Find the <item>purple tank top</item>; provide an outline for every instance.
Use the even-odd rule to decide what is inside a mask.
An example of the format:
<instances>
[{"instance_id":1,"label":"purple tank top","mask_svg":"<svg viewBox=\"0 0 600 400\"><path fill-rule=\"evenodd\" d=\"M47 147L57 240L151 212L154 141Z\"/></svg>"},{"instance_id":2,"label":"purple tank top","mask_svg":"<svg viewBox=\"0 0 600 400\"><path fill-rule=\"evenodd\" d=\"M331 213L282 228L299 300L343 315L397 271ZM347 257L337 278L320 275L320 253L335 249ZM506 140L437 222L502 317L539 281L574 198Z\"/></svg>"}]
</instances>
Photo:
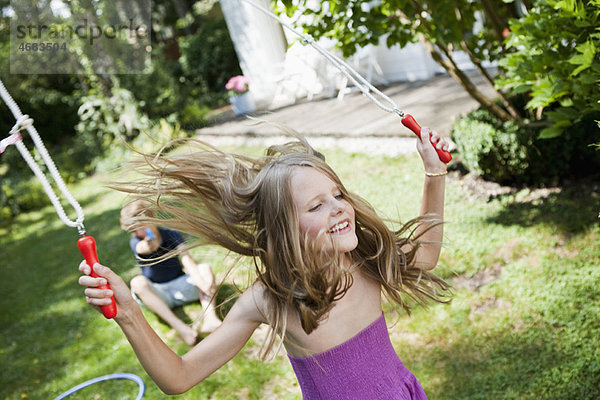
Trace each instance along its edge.
<instances>
[{"instance_id":1,"label":"purple tank top","mask_svg":"<svg viewBox=\"0 0 600 400\"><path fill-rule=\"evenodd\" d=\"M322 353L306 357L295 357L288 355L299 382L304 400L427 400L426 395L416 378L403 364L396 354L389 337L384 315L349 340Z\"/></svg>"}]
</instances>

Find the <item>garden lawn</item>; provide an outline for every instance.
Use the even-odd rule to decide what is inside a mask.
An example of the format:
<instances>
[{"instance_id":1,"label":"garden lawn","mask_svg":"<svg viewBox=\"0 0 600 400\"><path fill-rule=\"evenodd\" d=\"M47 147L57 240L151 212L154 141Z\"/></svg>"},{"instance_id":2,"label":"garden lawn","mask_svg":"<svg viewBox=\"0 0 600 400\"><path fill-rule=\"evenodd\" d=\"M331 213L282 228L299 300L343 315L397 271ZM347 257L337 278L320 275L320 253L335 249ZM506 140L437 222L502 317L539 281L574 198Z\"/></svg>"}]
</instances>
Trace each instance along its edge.
<instances>
[{"instance_id":1,"label":"garden lawn","mask_svg":"<svg viewBox=\"0 0 600 400\"><path fill-rule=\"evenodd\" d=\"M474 198L452 174L447 183L445 245L437 272L449 281L460 275L462 283L480 271L501 271L499 277L475 290L461 285L450 304L415 309L410 317L403 314L393 305L385 304L391 337L399 356L421 382L430 399L600 399L600 263L598 214L600 207L597 193L584 186L563 190L540 199L525 190L487 202ZM86 305L82 289L78 284L80 255L76 247L76 229L64 227L50 206L0 225L1 293L0 332L0 399L49 399L86 380L106 374L127 372L139 375L146 384L145 400L166 398L145 373L117 325ZM405 221L418 215L423 177L419 156L392 158L328 151L326 155L349 189L369 200L384 216ZM258 357L260 333L228 364L184 395L172 397L179 399L301 399L300 390L287 359L283 355L265 364ZM129 281L138 271L128 245L128 234L119 229L118 215L125 196L103 186L117 175L113 174L90 177L71 188L85 210L88 233L96 238L100 261L112 267ZM89 387L70 398L89 399L134 399L138 387L131 381L110 381ZM235 259L217 248L193 250L196 260L207 259L213 266L221 280ZM176 352L183 355L189 348L150 312L144 312L152 326ZM227 279L227 283L248 284L248 275L240 266ZM177 311L192 318L201 311L199 305L190 305Z\"/></svg>"}]
</instances>

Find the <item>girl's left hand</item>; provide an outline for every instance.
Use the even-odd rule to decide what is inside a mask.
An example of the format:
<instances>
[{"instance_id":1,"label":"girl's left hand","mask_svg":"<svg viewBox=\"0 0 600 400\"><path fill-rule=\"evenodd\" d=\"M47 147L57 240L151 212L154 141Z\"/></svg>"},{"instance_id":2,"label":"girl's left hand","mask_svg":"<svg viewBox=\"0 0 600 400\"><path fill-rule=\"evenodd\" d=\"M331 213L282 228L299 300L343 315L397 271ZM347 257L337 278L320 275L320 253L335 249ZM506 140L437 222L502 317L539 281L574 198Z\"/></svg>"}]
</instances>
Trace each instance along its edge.
<instances>
[{"instance_id":1,"label":"girl's left hand","mask_svg":"<svg viewBox=\"0 0 600 400\"><path fill-rule=\"evenodd\" d=\"M417 139L417 149L423 161L424 165L425 171L429 173L441 173L446 171L447 167L445 163L440 160L435 148L448 151L449 145L446 139L443 138L436 132L427 127L422 127L420 135L420 139ZM432 143L436 143L433 146Z\"/></svg>"}]
</instances>

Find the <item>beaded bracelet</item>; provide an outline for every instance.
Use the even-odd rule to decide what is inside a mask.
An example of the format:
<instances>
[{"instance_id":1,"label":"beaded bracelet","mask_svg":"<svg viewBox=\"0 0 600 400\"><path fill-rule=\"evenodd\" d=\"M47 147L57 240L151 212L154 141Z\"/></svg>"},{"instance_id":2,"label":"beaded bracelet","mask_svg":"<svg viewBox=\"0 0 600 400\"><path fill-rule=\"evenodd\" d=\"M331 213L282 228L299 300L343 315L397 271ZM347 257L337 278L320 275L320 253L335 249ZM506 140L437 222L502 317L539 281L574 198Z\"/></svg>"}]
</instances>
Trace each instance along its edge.
<instances>
[{"instance_id":1,"label":"beaded bracelet","mask_svg":"<svg viewBox=\"0 0 600 400\"><path fill-rule=\"evenodd\" d=\"M447 174L448 173L447 169L446 171L439 173L433 173L425 172L425 175L429 177L434 177L443 176Z\"/></svg>"}]
</instances>

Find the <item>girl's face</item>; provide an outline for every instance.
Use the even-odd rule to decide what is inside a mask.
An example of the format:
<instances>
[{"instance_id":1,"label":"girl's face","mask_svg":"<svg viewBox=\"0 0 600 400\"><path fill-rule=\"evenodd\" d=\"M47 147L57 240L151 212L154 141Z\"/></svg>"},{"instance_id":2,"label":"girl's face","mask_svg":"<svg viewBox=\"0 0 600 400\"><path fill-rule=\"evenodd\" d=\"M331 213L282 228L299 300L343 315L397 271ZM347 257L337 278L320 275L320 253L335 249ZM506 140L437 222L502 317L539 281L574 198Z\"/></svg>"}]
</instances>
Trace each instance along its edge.
<instances>
[{"instance_id":1,"label":"girl's face","mask_svg":"<svg viewBox=\"0 0 600 400\"><path fill-rule=\"evenodd\" d=\"M354 250L359 242L355 232L355 213L353 208L343 196L337 184L326 175L313 167L297 167L291 175L291 191L299 219L300 234L308 236L310 240L318 240L325 249L331 249L333 240L340 252L345 253Z\"/></svg>"}]
</instances>

